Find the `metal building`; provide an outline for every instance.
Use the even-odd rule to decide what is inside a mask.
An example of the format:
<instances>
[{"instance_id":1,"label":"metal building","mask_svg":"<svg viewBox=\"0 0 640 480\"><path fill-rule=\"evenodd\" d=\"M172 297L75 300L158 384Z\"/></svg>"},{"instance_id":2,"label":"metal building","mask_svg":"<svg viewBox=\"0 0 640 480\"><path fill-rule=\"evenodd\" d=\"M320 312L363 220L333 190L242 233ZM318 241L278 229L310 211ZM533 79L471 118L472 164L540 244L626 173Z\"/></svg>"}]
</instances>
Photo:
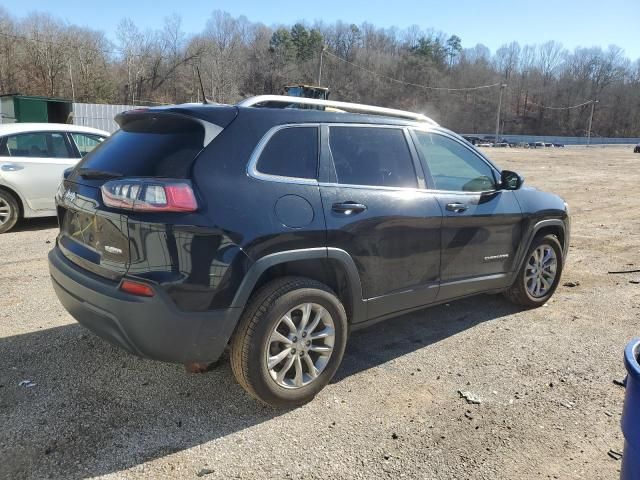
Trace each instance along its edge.
<instances>
[{"instance_id":1,"label":"metal building","mask_svg":"<svg viewBox=\"0 0 640 480\"><path fill-rule=\"evenodd\" d=\"M134 106L126 105L75 103L65 99L15 94L0 95L0 123L22 123L26 122L49 123L66 123L93 127L112 133L119 128L113 119L118 113L135 108Z\"/></svg>"},{"instance_id":2,"label":"metal building","mask_svg":"<svg viewBox=\"0 0 640 480\"><path fill-rule=\"evenodd\" d=\"M64 99L38 96L29 96L17 94L0 95L0 123L21 123L28 122L51 123L68 123L70 119L70 115L72 111L72 102Z\"/></svg>"}]
</instances>

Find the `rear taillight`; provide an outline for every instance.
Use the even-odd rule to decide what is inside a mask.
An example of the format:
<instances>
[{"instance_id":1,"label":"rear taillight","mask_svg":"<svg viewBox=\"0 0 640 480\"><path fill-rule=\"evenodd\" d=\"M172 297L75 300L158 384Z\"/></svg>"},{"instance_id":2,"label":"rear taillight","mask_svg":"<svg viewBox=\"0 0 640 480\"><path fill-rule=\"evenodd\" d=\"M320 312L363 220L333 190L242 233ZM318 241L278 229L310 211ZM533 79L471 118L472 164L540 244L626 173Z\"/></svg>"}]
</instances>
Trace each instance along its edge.
<instances>
[{"instance_id":1,"label":"rear taillight","mask_svg":"<svg viewBox=\"0 0 640 480\"><path fill-rule=\"evenodd\" d=\"M105 205L112 208L122 209L141 212L192 212L197 210L198 205L190 182L183 180L129 179L120 179L106 182L101 188L102 198Z\"/></svg>"}]
</instances>

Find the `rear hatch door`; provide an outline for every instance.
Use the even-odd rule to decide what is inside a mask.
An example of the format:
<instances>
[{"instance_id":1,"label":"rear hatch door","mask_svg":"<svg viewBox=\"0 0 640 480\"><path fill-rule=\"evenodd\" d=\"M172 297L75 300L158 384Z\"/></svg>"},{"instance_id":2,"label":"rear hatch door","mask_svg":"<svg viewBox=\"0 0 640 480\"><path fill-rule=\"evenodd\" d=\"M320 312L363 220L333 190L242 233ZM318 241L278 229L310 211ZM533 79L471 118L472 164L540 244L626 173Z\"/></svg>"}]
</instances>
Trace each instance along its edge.
<instances>
[{"instance_id":1,"label":"rear hatch door","mask_svg":"<svg viewBox=\"0 0 640 480\"><path fill-rule=\"evenodd\" d=\"M116 119L121 128L85 157L74 169L67 172L56 196L57 211L60 228L57 243L63 254L72 262L100 276L118 281L145 254L140 238L132 239L130 233L132 212L106 206L103 200L101 188L108 181L133 179L190 179L194 161L203 149L235 118L238 110L233 107L220 106L193 109L173 108L135 110L120 114ZM162 214L145 214L152 222L163 222Z\"/></svg>"}]
</instances>

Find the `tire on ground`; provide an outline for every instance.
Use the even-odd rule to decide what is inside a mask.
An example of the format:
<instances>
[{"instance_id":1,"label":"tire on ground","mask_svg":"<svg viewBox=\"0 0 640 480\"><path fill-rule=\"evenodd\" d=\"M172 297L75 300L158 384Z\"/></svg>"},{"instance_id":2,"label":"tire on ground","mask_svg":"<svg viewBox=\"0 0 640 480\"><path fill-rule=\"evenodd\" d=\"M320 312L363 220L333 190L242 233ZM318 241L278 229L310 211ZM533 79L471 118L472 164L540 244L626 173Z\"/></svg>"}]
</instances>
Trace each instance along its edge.
<instances>
[{"instance_id":1,"label":"tire on ground","mask_svg":"<svg viewBox=\"0 0 640 480\"><path fill-rule=\"evenodd\" d=\"M348 331L347 319L344 307L333 291L325 285L317 281L303 277L282 277L266 284L253 294L244 311L231 342L231 367L237 381L246 391L259 400L274 407L288 407L301 405L313 399L316 394L329 383L340 365L345 349ZM315 303L324 307L333 319L335 331L335 340L331 356L323 371L310 384L294 389L289 389L277 384L270 374L266 362L268 339L276 325L288 311L305 302Z\"/></svg>"}]
</instances>

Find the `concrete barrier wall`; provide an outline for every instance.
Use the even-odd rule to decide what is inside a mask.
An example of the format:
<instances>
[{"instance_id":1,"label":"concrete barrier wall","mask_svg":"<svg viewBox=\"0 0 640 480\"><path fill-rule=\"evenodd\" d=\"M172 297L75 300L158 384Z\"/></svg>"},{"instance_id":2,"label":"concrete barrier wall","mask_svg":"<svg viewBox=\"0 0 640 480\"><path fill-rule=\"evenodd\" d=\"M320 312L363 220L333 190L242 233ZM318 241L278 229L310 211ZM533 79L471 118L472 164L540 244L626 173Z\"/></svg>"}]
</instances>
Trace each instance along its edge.
<instances>
[{"instance_id":1,"label":"concrete barrier wall","mask_svg":"<svg viewBox=\"0 0 640 480\"><path fill-rule=\"evenodd\" d=\"M517 135L502 135L501 138L504 138L508 142L512 143L525 142L537 142L554 143L568 145L587 145L587 137L574 137L552 136ZM591 137L591 145L602 144L623 144L627 145L640 143L640 137L634 138L617 138ZM462 134L466 136L483 138L487 136L495 137L495 134L486 133L488 134Z\"/></svg>"}]
</instances>

